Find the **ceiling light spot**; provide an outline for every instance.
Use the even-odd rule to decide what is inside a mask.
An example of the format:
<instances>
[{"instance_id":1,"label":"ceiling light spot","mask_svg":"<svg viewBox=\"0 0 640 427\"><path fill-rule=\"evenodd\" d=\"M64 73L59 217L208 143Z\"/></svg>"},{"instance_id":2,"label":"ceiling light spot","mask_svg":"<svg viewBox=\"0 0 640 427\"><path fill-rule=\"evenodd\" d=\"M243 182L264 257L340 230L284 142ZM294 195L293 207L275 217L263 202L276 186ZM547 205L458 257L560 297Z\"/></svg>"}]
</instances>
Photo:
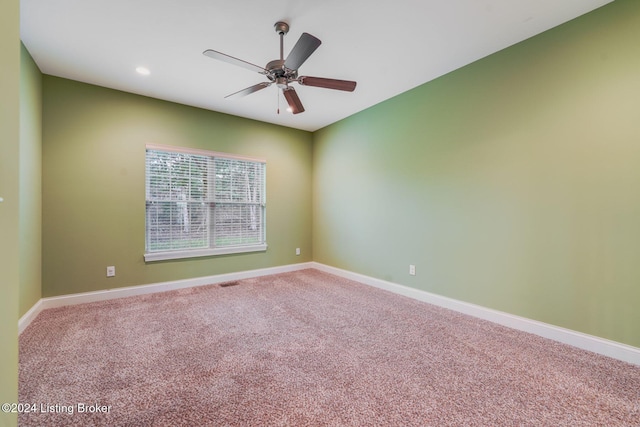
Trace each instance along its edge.
<instances>
[{"instance_id":1,"label":"ceiling light spot","mask_svg":"<svg viewBox=\"0 0 640 427\"><path fill-rule=\"evenodd\" d=\"M136 68L136 72L142 75L146 76L150 74L150 70L149 69L145 67L140 66Z\"/></svg>"}]
</instances>

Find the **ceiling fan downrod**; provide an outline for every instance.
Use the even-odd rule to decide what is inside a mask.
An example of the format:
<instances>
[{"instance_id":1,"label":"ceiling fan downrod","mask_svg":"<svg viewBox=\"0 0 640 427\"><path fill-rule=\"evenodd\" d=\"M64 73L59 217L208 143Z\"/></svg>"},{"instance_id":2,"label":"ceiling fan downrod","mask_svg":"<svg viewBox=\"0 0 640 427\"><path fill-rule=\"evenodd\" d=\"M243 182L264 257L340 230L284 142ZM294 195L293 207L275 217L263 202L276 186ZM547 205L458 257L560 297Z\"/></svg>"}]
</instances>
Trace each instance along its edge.
<instances>
[{"instance_id":1,"label":"ceiling fan downrod","mask_svg":"<svg viewBox=\"0 0 640 427\"><path fill-rule=\"evenodd\" d=\"M287 23L280 21L279 21L274 24L275 30L279 35L280 37L280 60L284 60L284 35L288 34L289 29L289 25Z\"/></svg>"}]
</instances>

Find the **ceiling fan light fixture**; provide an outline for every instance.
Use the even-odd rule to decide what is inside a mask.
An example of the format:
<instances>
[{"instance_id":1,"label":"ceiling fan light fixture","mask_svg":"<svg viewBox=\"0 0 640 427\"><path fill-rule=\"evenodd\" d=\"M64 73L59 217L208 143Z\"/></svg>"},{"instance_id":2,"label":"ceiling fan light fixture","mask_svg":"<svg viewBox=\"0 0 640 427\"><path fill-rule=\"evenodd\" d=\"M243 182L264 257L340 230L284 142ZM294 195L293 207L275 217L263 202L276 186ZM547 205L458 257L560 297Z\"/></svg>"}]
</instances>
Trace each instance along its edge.
<instances>
[{"instance_id":1,"label":"ceiling fan light fixture","mask_svg":"<svg viewBox=\"0 0 640 427\"><path fill-rule=\"evenodd\" d=\"M276 86L282 89L286 89L288 86L288 79L285 77L279 77L275 79Z\"/></svg>"}]
</instances>

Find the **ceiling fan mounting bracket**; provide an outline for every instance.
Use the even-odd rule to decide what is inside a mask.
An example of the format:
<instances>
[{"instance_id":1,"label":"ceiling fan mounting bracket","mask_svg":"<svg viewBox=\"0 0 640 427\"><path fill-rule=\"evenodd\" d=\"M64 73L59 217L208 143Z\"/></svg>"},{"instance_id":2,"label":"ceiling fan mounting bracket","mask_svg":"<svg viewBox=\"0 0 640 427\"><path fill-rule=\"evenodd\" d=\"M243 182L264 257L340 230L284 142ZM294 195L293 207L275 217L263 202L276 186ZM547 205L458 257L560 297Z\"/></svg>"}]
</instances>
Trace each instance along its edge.
<instances>
[{"instance_id":1,"label":"ceiling fan mounting bracket","mask_svg":"<svg viewBox=\"0 0 640 427\"><path fill-rule=\"evenodd\" d=\"M280 21L279 21L274 24L275 30L279 35L283 35L287 34L289 30L289 26L286 22Z\"/></svg>"}]
</instances>

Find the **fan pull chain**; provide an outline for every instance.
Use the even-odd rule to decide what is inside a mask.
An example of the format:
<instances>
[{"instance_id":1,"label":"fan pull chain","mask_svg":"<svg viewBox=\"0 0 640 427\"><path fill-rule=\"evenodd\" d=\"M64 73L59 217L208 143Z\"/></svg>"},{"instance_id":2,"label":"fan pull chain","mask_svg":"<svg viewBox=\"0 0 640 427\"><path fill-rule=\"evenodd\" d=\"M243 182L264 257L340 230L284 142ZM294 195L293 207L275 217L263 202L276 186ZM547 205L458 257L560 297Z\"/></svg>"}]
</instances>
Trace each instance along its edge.
<instances>
[{"instance_id":1,"label":"fan pull chain","mask_svg":"<svg viewBox=\"0 0 640 427\"><path fill-rule=\"evenodd\" d=\"M280 91L278 90L276 91L277 101L277 113L279 116L280 112L280 95L279 97Z\"/></svg>"}]
</instances>

